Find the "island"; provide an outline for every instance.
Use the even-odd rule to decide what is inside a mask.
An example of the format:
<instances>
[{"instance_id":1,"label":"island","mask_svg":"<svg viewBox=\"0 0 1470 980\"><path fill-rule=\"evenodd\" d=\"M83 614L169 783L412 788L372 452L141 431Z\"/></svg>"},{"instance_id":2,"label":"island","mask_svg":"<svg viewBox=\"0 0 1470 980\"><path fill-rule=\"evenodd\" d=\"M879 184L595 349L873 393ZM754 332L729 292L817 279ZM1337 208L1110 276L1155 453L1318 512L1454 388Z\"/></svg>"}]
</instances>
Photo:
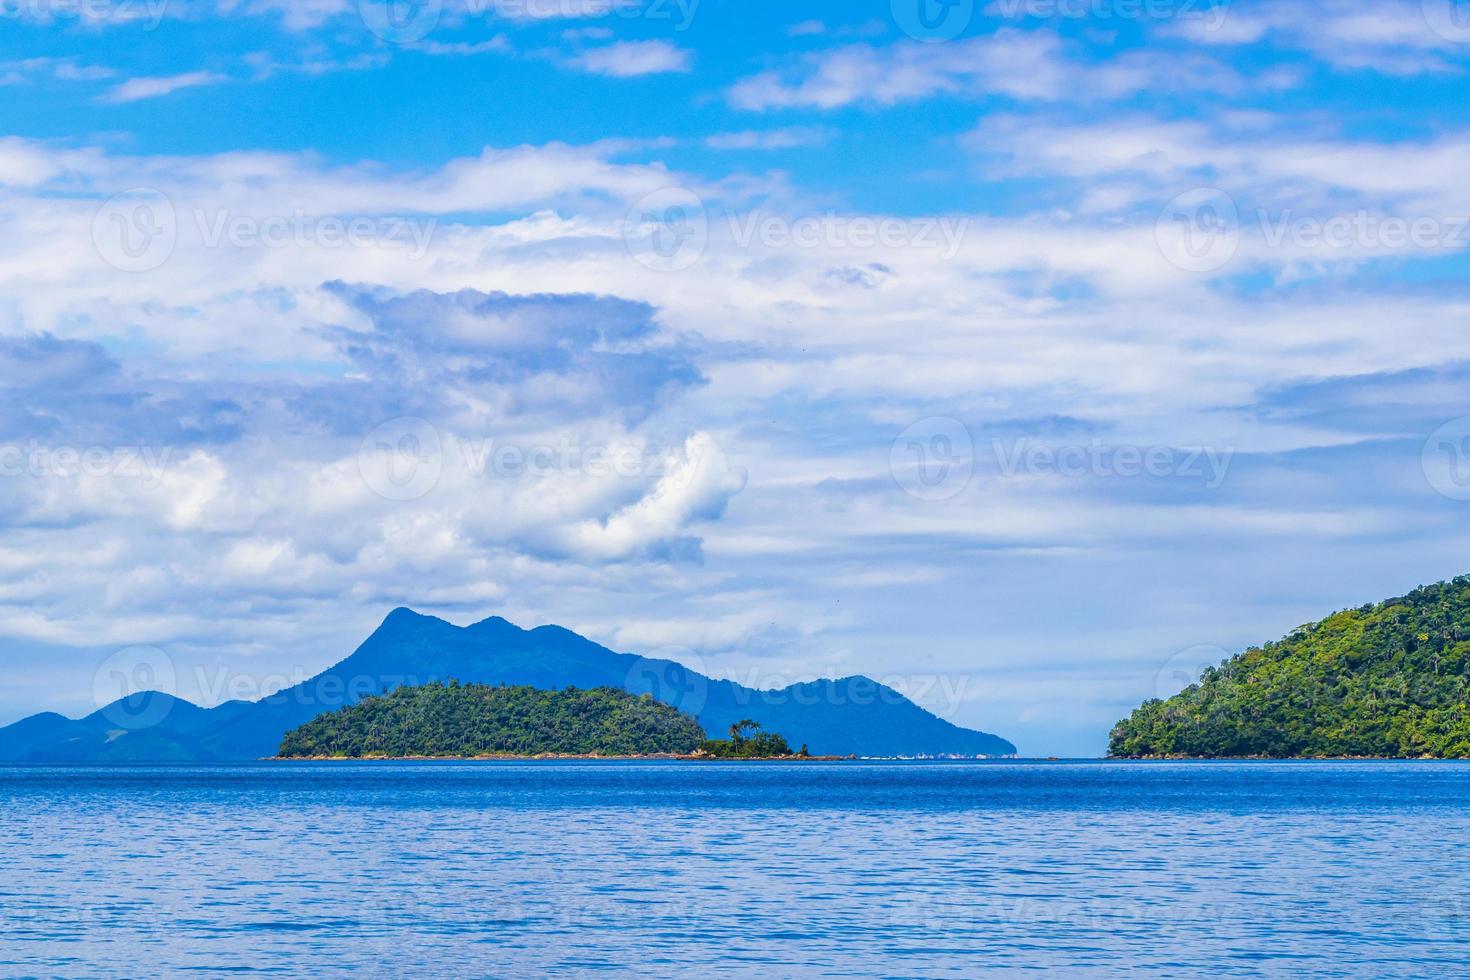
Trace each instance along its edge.
<instances>
[{"instance_id":1,"label":"island","mask_svg":"<svg viewBox=\"0 0 1470 980\"><path fill-rule=\"evenodd\" d=\"M806 751L792 752L783 736L760 731L760 724L746 719L731 726L729 740L710 740L697 719L645 694L635 695L615 687L546 689L524 686L465 684L454 680L398 688L319 716L284 734L276 759L393 759L610 758L765 759L810 758Z\"/></svg>"},{"instance_id":2,"label":"island","mask_svg":"<svg viewBox=\"0 0 1470 980\"><path fill-rule=\"evenodd\" d=\"M748 719L744 719L729 726L729 740L704 740L700 744L696 755L716 759L761 759L812 758L805 744L799 751L793 752L784 736L775 733L763 732L761 723Z\"/></svg>"},{"instance_id":3,"label":"island","mask_svg":"<svg viewBox=\"0 0 1470 980\"><path fill-rule=\"evenodd\" d=\"M1205 672L1199 682L1170 698L1147 700L1111 731L1109 756L1123 758L1470 758L1470 575L1421 588L1401 597L1341 612L1299 628L1281 640L1250 649Z\"/></svg>"}]
</instances>

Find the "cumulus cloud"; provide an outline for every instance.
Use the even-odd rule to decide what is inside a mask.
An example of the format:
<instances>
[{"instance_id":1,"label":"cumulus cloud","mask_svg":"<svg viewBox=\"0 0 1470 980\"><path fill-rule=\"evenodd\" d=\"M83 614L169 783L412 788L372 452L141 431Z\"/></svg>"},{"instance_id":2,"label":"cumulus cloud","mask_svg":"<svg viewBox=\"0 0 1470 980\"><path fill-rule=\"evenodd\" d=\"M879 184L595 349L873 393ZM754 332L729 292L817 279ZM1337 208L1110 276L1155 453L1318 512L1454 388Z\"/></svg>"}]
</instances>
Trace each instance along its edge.
<instances>
[{"instance_id":1,"label":"cumulus cloud","mask_svg":"<svg viewBox=\"0 0 1470 980\"><path fill-rule=\"evenodd\" d=\"M49 334L0 337L0 417L9 431L81 447L89 444L112 445L131 438L150 445L191 446L233 440L239 433L241 405L201 385L179 380L140 380L95 341L61 339Z\"/></svg>"},{"instance_id":2,"label":"cumulus cloud","mask_svg":"<svg viewBox=\"0 0 1470 980\"><path fill-rule=\"evenodd\" d=\"M177 641L191 631L182 607L166 625L156 614L172 592L187 592L194 615L220 615L240 589L296 605L336 593L443 604L482 603L503 595L517 561L556 560L565 569L628 561L687 561L699 557L698 523L714 519L743 482L707 433L688 435L671 451L637 426L669 395L700 380L691 364L675 352L650 353L661 343L651 306L591 295L439 294L332 285L325 291L364 322L322 327L345 365L339 374L286 380L227 376L201 385L151 374L145 362L125 363L96 344L41 335L0 342L0 417L13 438L0 445L0 513L17 540L42 532L53 542L88 542L92 572L71 578L0 560L0 612L22 602L34 618L8 617L11 629L34 639L60 640L107 615L115 620L102 634L149 628L156 639ZM373 476L374 432L396 452L393 424L409 414L426 431L436 479L405 496ZM147 577L131 572L146 555Z\"/></svg>"},{"instance_id":3,"label":"cumulus cloud","mask_svg":"<svg viewBox=\"0 0 1470 980\"><path fill-rule=\"evenodd\" d=\"M700 374L684 354L658 347L652 306L608 296L576 295L513 295L463 290L447 295L421 290L403 296L336 283L327 288L369 319L372 330L342 329L333 333L344 352L365 375L462 395L473 391L506 413L540 412L564 416L621 412L635 418L650 413L668 394L701 382Z\"/></svg>"},{"instance_id":4,"label":"cumulus cloud","mask_svg":"<svg viewBox=\"0 0 1470 980\"><path fill-rule=\"evenodd\" d=\"M698 541L681 535L684 528L693 520L718 518L732 496L745 487L746 472L733 466L708 433L697 433L689 437L676 460L645 495L602 520L585 521L568 528L563 539L572 553L589 554L609 559L624 558L644 552L662 556L690 556L697 553Z\"/></svg>"}]
</instances>

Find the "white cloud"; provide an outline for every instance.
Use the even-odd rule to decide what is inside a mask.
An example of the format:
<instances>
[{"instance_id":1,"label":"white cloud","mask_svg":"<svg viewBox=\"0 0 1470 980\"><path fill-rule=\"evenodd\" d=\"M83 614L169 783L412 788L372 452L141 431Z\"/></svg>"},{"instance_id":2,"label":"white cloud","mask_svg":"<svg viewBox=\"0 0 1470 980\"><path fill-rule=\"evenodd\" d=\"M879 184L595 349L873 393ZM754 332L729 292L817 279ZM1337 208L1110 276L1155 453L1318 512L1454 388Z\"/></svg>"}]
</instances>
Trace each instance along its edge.
<instances>
[{"instance_id":1,"label":"white cloud","mask_svg":"<svg viewBox=\"0 0 1470 980\"><path fill-rule=\"evenodd\" d=\"M37 144L15 137L0 137L0 185L30 187L42 184L54 177L61 171L63 165L56 155Z\"/></svg>"},{"instance_id":2,"label":"white cloud","mask_svg":"<svg viewBox=\"0 0 1470 980\"><path fill-rule=\"evenodd\" d=\"M806 126L802 127L789 127L767 130L748 130L715 134L706 139L706 145L713 149L730 150L776 150L820 146L825 144L833 138L833 131L824 127Z\"/></svg>"},{"instance_id":3,"label":"white cloud","mask_svg":"<svg viewBox=\"0 0 1470 980\"><path fill-rule=\"evenodd\" d=\"M162 77L141 77L129 79L113 88L101 97L101 101L110 104L120 104L160 97L185 89L216 84L227 80L227 76L210 71L195 71L177 75Z\"/></svg>"},{"instance_id":4,"label":"white cloud","mask_svg":"<svg viewBox=\"0 0 1470 980\"><path fill-rule=\"evenodd\" d=\"M508 38L502 34L485 40L474 42L443 42L431 40L416 42L407 46L430 55L452 57L468 57L491 53L510 53L513 48Z\"/></svg>"},{"instance_id":5,"label":"white cloud","mask_svg":"<svg viewBox=\"0 0 1470 980\"><path fill-rule=\"evenodd\" d=\"M1048 102L1117 98L1164 85L1211 91L1242 89L1247 83L1233 70L1202 55L1167 55L1155 52L1135 52L1095 65L1069 59L1060 36L1050 31L1003 28L991 35L935 45L908 40L884 46L856 44L804 56L795 67L764 72L737 82L726 94L731 104L739 109L758 110L807 107L831 110L855 104L883 107L939 96L1005 95L1018 100Z\"/></svg>"},{"instance_id":6,"label":"white cloud","mask_svg":"<svg viewBox=\"0 0 1470 980\"><path fill-rule=\"evenodd\" d=\"M1458 64L1464 41L1470 37L1455 21L1453 0L1381 0L1369 5L1350 0L1325 0L1306 8L1290 0L1260 0L1256 3L1230 3L1226 16L1218 18L1194 17L1178 18L1168 23L1166 32L1205 46L1270 45L1307 52L1339 70L1374 70L1385 74L1409 76L1427 73L1462 71Z\"/></svg>"},{"instance_id":7,"label":"white cloud","mask_svg":"<svg viewBox=\"0 0 1470 980\"><path fill-rule=\"evenodd\" d=\"M570 59L570 63L588 72L620 78L635 77L653 74L689 72L692 66L692 52L661 40L626 41L587 50Z\"/></svg>"},{"instance_id":8,"label":"white cloud","mask_svg":"<svg viewBox=\"0 0 1470 980\"><path fill-rule=\"evenodd\" d=\"M514 20L591 19L605 18L639 12L644 0L489 0L489 8L498 16ZM456 5L471 10L485 10L484 0L450 0ZM697 3L697 0L679 0L675 4L681 14L685 12L684 4Z\"/></svg>"},{"instance_id":9,"label":"white cloud","mask_svg":"<svg viewBox=\"0 0 1470 980\"><path fill-rule=\"evenodd\" d=\"M42 78L49 78L61 81L86 82L103 80L112 77L115 73L112 69L98 65L84 65L71 58L38 57L15 61L0 63L0 85L17 85L30 83Z\"/></svg>"},{"instance_id":10,"label":"white cloud","mask_svg":"<svg viewBox=\"0 0 1470 980\"><path fill-rule=\"evenodd\" d=\"M1262 202L1278 207L1295 204L1380 207L1390 205L1444 217L1470 210L1470 194L1454 176L1470 166L1470 133L1450 131L1432 139L1374 142L1299 131L1269 116L1247 117L1235 125L1213 125L1199 121L1165 121L1139 116L1076 123L998 115L985 120L965 141L998 174L1033 174L1039 171L1072 178L1093 197L1117 180L1125 202L1158 200L1160 188L1173 188L1166 197L1195 186L1218 186L1241 194L1241 205Z\"/></svg>"},{"instance_id":11,"label":"white cloud","mask_svg":"<svg viewBox=\"0 0 1470 980\"><path fill-rule=\"evenodd\" d=\"M690 436L683 447L681 456L646 495L601 521L584 521L570 528L566 539L573 552L608 559L626 558L667 543L695 519L717 517L730 498L744 487L747 474L731 465L710 434L701 432Z\"/></svg>"},{"instance_id":12,"label":"white cloud","mask_svg":"<svg viewBox=\"0 0 1470 980\"><path fill-rule=\"evenodd\" d=\"M345 58L339 58L329 54L320 48L313 47L305 51L297 60L285 61L279 60L267 52L254 52L244 56L241 61L252 70L252 81L262 81L283 73L297 73L309 76L316 76L338 71L362 71L382 68L390 62L390 56L384 52L365 52Z\"/></svg>"},{"instance_id":13,"label":"white cloud","mask_svg":"<svg viewBox=\"0 0 1470 980\"><path fill-rule=\"evenodd\" d=\"M278 15L284 26L291 30L302 31L318 27L335 17L350 13L356 14L358 6L357 0L218 0L218 9L223 16L230 16L238 12L247 15Z\"/></svg>"}]
</instances>

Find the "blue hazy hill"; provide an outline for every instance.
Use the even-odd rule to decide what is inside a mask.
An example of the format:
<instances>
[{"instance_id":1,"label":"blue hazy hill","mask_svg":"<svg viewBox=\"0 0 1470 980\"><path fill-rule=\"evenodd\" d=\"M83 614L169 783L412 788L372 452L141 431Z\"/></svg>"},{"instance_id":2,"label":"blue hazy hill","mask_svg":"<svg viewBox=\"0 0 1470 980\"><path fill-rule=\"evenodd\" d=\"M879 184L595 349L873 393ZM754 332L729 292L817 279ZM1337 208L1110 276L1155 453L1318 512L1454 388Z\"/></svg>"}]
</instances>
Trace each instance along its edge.
<instances>
[{"instance_id":1,"label":"blue hazy hill","mask_svg":"<svg viewBox=\"0 0 1470 980\"><path fill-rule=\"evenodd\" d=\"M763 692L725 680L715 680L675 662L617 653L556 625L524 630L498 616L464 627L402 608L393 611L351 656L309 680L256 702L230 702L208 710L158 692L136 694L76 721L51 713L35 715L0 730L0 763L55 764L236 761L274 756L284 733L321 714L400 686L450 680L554 689L610 686L652 696L697 717L708 733L718 737L735 721L749 717L786 736L794 748L805 743L814 754L999 756L1016 754L1015 746L1000 737L955 726L920 708L892 689L862 676L805 683Z\"/></svg>"}]
</instances>

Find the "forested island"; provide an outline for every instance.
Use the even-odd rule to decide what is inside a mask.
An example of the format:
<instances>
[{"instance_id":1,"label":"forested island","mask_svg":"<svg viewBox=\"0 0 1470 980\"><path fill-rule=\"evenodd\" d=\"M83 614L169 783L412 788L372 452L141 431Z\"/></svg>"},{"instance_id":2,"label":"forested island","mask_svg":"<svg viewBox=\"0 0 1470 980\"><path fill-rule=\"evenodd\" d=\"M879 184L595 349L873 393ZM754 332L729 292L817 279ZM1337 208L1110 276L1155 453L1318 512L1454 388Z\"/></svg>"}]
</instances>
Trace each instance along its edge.
<instances>
[{"instance_id":1,"label":"forested island","mask_svg":"<svg viewBox=\"0 0 1470 980\"><path fill-rule=\"evenodd\" d=\"M700 743L698 754L716 759L810 758L810 754L805 744L798 752L793 752L783 735L761 731L761 723L746 719L730 725L728 740L705 740Z\"/></svg>"},{"instance_id":2,"label":"forested island","mask_svg":"<svg viewBox=\"0 0 1470 980\"><path fill-rule=\"evenodd\" d=\"M1114 757L1270 757L1470 758L1470 575L1422 588L1402 597L1341 612L1298 629L1283 639L1250 649L1205 672L1201 681L1168 700L1148 700L1112 730L1108 753Z\"/></svg>"},{"instance_id":3,"label":"forested island","mask_svg":"<svg viewBox=\"0 0 1470 980\"><path fill-rule=\"evenodd\" d=\"M452 681L397 689L320 716L286 733L277 754L280 759L357 759L543 757L551 756L582 757L797 758L807 753L793 753L779 734L760 732L756 722L744 721L730 727L730 740L709 740L697 719L650 697L610 687L550 690L526 686L463 684Z\"/></svg>"}]
</instances>

